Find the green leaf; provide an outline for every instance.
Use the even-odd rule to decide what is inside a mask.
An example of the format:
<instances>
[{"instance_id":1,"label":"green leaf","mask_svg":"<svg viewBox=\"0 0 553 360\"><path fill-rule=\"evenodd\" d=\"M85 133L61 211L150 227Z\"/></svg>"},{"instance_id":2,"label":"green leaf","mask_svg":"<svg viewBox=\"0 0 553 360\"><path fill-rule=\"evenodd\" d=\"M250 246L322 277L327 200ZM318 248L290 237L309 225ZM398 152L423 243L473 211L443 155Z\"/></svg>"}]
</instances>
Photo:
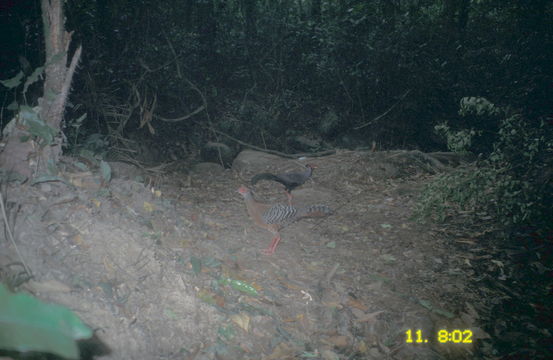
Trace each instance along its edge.
<instances>
[{"instance_id":1,"label":"green leaf","mask_svg":"<svg viewBox=\"0 0 553 360\"><path fill-rule=\"evenodd\" d=\"M251 285L245 282L238 280L230 278L227 278L221 277L218 282L222 285L226 285L230 284L230 286L236 290L237 290L252 296L256 296L259 295L256 289Z\"/></svg>"},{"instance_id":2,"label":"green leaf","mask_svg":"<svg viewBox=\"0 0 553 360\"><path fill-rule=\"evenodd\" d=\"M201 260L198 258L194 256L191 256L190 260L190 264L191 262L193 272L197 275L198 274L201 272Z\"/></svg>"},{"instance_id":3,"label":"green leaf","mask_svg":"<svg viewBox=\"0 0 553 360\"><path fill-rule=\"evenodd\" d=\"M198 294L199 299L207 304L214 305L216 305L216 301L215 299L211 294L204 291L199 291Z\"/></svg>"},{"instance_id":4,"label":"green leaf","mask_svg":"<svg viewBox=\"0 0 553 360\"><path fill-rule=\"evenodd\" d=\"M100 167L102 174L102 176L105 182L109 182L111 179L111 168L108 163L102 160L100 163Z\"/></svg>"},{"instance_id":5,"label":"green leaf","mask_svg":"<svg viewBox=\"0 0 553 360\"><path fill-rule=\"evenodd\" d=\"M27 294L13 294L6 289L3 284L0 284L0 329L0 348L23 352L34 351L50 353L70 359L78 359L80 354L75 340L90 338L94 332L86 325L70 310L62 306L51 304L46 304Z\"/></svg>"},{"instance_id":6,"label":"green leaf","mask_svg":"<svg viewBox=\"0 0 553 360\"><path fill-rule=\"evenodd\" d=\"M34 185L40 183L46 182L50 182L59 181L64 183L67 184L66 180L62 178L57 176L48 175L44 175L39 177L38 177L31 182L31 185Z\"/></svg>"},{"instance_id":7,"label":"green leaf","mask_svg":"<svg viewBox=\"0 0 553 360\"><path fill-rule=\"evenodd\" d=\"M245 282L239 280L233 279L228 279L230 286L236 290L237 290L252 296L257 296L258 294L257 290L251 285Z\"/></svg>"},{"instance_id":8,"label":"green leaf","mask_svg":"<svg viewBox=\"0 0 553 360\"><path fill-rule=\"evenodd\" d=\"M79 128L82 124L82 123L87 117L87 113L84 113L83 115L76 119L71 123L71 126L75 128Z\"/></svg>"},{"instance_id":9,"label":"green leaf","mask_svg":"<svg viewBox=\"0 0 553 360\"><path fill-rule=\"evenodd\" d=\"M88 171L90 170L87 165L81 162L76 162L74 165L78 168L83 171Z\"/></svg>"},{"instance_id":10,"label":"green leaf","mask_svg":"<svg viewBox=\"0 0 553 360\"><path fill-rule=\"evenodd\" d=\"M172 319L177 319L178 317L178 316L175 312L170 309L165 309L164 312L164 314L167 318Z\"/></svg>"},{"instance_id":11,"label":"green leaf","mask_svg":"<svg viewBox=\"0 0 553 360\"><path fill-rule=\"evenodd\" d=\"M433 310L433 307L431 302L426 300L419 300L419 304L423 306L424 307L429 310Z\"/></svg>"},{"instance_id":12,"label":"green leaf","mask_svg":"<svg viewBox=\"0 0 553 360\"><path fill-rule=\"evenodd\" d=\"M327 249L328 248L335 249L336 247L336 242L334 241L332 241L326 244Z\"/></svg>"},{"instance_id":13,"label":"green leaf","mask_svg":"<svg viewBox=\"0 0 553 360\"><path fill-rule=\"evenodd\" d=\"M393 263L397 261L397 260L393 255L389 254L384 254L379 257L384 261L388 263Z\"/></svg>"},{"instance_id":14,"label":"green leaf","mask_svg":"<svg viewBox=\"0 0 553 360\"><path fill-rule=\"evenodd\" d=\"M433 309L433 312L437 314L441 315L450 319L454 318L455 316L454 314L446 310L440 309Z\"/></svg>"},{"instance_id":15,"label":"green leaf","mask_svg":"<svg viewBox=\"0 0 553 360\"><path fill-rule=\"evenodd\" d=\"M27 79L25 82L23 92L21 93L25 94L26 93L29 86L38 81L42 78L42 74L44 70L44 67L37 67L33 72Z\"/></svg>"},{"instance_id":16,"label":"green leaf","mask_svg":"<svg viewBox=\"0 0 553 360\"><path fill-rule=\"evenodd\" d=\"M235 331L233 326L232 325L228 325L226 326L221 326L218 330L218 335L219 335L225 339L230 340L235 336Z\"/></svg>"},{"instance_id":17,"label":"green leaf","mask_svg":"<svg viewBox=\"0 0 553 360\"><path fill-rule=\"evenodd\" d=\"M54 137L58 132L53 128L40 119L38 113L34 111L31 107L23 105L20 109L20 116L24 123L28 128L29 133L34 136L36 136L44 140L45 145L50 145L53 141Z\"/></svg>"},{"instance_id":18,"label":"green leaf","mask_svg":"<svg viewBox=\"0 0 553 360\"><path fill-rule=\"evenodd\" d=\"M221 262L218 260L212 257L206 257L202 259L202 264L206 266L207 267L213 268L218 267L221 265Z\"/></svg>"},{"instance_id":19,"label":"green leaf","mask_svg":"<svg viewBox=\"0 0 553 360\"><path fill-rule=\"evenodd\" d=\"M21 84L21 80L23 79L24 75L22 71L20 71L17 75L9 79L5 80L0 80L0 82L1 84L9 89L15 88Z\"/></svg>"},{"instance_id":20,"label":"green leaf","mask_svg":"<svg viewBox=\"0 0 553 360\"><path fill-rule=\"evenodd\" d=\"M320 356L320 354L316 352L305 352L299 357L306 358L319 358Z\"/></svg>"},{"instance_id":21,"label":"green leaf","mask_svg":"<svg viewBox=\"0 0 553 360\"><path fill-rule=\"evenodd\" d=\"M18 110L19 106L19 104L15 100L7 106L7 110L14 111Z\"/></svg>"}]
</instances>

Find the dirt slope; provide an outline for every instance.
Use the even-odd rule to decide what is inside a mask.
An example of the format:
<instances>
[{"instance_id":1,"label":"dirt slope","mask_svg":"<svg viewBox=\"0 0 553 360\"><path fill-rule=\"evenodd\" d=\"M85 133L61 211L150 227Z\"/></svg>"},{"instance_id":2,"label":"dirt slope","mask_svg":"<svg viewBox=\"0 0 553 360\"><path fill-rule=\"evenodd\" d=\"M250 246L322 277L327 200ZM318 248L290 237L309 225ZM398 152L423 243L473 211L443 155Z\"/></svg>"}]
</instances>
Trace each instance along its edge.
<instances>
[{"instance_id":1,"label":"dirt slope","mask_svg":"<svg viewBox=\"0 0 553 360\"><path fill-rule=\"evenodd\" d=\"M342 152L327 157L304 160L317 165L312 180L294 192L296 205L319 203L330 205L336 213L327 219L302 220L282 230L282 240L274 256L264 256L259 251L269 245L271 234L254 226L248 217L241 197L235 190L263 165L270 170L286 170L299 166L289 161L263 158L255 167L251 161L238 164L231 171L206 164L189 173L168 170L144 181L154 185L146 187L131 169L121 164L112 164L117 176L103 189L92 180L75 182L77 170L68 165L67 175L76 187L60 183L8 187L8 199L22 256L34 273L33 281L21 286L42 299L70 307L95 330L98 339L110 349L102 358L120 359L473 359L477 355L474 343L487 336L478 328L479 296L469 285L470 249L461 250L456 242L431 228L410 221L414 197L428 177L423 168L392 153ZM266 202L287 202L280 184L263 181L256 188L256 198ZM456 340L442 345L437 340L439 329L458 330L465 341L472 330L472 344ZM2 266L16 259L9 242L1 242ZM416 341L418 329L422 331L422 343L407 343L408 331Z\"/></svg>"}]
</instances>

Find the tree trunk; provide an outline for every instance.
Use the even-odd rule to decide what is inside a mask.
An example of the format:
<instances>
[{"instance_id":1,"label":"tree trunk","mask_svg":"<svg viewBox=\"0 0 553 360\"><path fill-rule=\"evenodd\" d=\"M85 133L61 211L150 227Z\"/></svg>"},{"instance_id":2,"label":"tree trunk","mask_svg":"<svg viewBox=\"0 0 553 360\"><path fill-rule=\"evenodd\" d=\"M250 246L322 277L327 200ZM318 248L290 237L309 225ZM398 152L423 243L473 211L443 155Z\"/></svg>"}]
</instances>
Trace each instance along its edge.
<instances>
[{"instance_id":1,"label":"tree trunk","mask_svg":"<svg viewBox=\"0 0 553 360\"><path fill-rule=\"evenodd\" d=\"M66 68L67 60L67 54L72 34L66 32L64 28L63 0L41 0L46 52L45 77L43 97L39 99L39 116L40 120L55 130L58 135L51 143L45 144L44 139L30 140L22 143L21 138L30 136L25 118L18 117L14 129L6 138L6 146L0 156L0 166L6 170L16 172L29 178L38 173L45 172L49 164L56 164L61 154L62 139L61 126L64 110L69 91L72 78L81 53L81 47L78 48L73 56L70 66Z\"/></svg>"}]
</instances>

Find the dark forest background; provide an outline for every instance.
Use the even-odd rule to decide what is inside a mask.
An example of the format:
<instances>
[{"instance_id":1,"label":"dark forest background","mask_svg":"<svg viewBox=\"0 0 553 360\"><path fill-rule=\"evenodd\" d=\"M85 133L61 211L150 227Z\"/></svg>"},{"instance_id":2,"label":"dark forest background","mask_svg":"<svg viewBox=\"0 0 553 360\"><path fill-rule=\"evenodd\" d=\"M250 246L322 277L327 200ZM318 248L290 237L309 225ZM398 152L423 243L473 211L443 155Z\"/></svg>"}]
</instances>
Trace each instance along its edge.
<instances>
[{"instance_id":1,"label":"dark forest background","mask_svg":"<svg viewBox=\"0 0 553 360\"><path fill-rule=\"evenodd\" d=\"M446 141L435 133L434 126L447 121L451 129L471 129L484 132L473 141L473 151L489 153L499 125L497 117L460 117L460 99L467 97L484 97L494 105L516 109L533 126L553 112L553 9L549 1L496 0L322 1L197 0L175 1L99 1L67 1L66 6L66 28L73 32L73 44L82 44L84 49L66 117L68 138L76 145L96 133L112 143L129 136L162 138L164 142L189 141L199 145L218 136L210 128L259 146L291 152L301 147L361 147L376 142L381 149L416 148L423 150L447 149ZM2 50L0 63L3 80L22 70L28 74L45 61L39 1L27 0L2 0ZM76 135L73 121L84 113L89 114ZM197 109L202 110L185 120L170 123L159 120L183 117ZM27 92L26 100L32 104L41 91L37 83L37 93ZM3 87L2 102L6 106L13 100ZM5 124L12 114L3 110L2 119ZM298 141L299 134L311 138L310 142ZM145 113L152 114L153 120L145 119Z\"/></svg>"}]
</instances>

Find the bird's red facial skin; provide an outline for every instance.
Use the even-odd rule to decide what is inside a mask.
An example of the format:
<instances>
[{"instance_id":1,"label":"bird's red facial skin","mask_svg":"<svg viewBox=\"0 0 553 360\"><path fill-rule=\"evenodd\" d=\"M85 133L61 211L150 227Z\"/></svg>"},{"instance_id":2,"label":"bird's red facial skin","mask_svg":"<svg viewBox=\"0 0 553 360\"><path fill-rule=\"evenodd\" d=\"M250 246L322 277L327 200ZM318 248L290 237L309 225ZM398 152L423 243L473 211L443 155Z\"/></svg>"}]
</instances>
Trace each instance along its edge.
<instances>
[{"instance_id":1,"label":"bird's red facial skin","mask_svg":"<svg viewBox=\"0 0 553 360\"><path fill-rule=\"evenodd\" d=\"M241 194L245 194L249 191L248 190L246 187L242 186L238 188L237 192L239 192Z\"/></svg>"}]
</instances>

